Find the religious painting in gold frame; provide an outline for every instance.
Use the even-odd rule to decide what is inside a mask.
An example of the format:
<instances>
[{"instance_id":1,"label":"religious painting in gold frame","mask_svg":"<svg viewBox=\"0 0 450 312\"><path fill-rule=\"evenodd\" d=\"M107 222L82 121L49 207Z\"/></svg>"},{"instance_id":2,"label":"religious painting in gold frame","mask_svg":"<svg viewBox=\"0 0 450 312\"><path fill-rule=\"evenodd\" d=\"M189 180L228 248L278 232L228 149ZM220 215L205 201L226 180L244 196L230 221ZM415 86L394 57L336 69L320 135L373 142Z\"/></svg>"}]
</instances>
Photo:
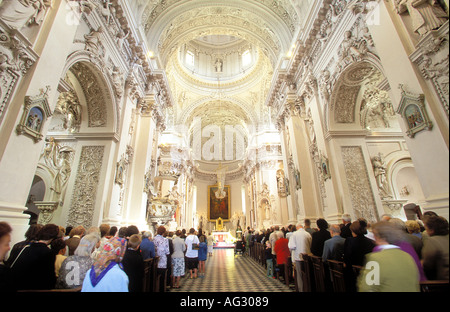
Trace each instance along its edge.
<instances>
[{"instance_id":1,"label":"religious painting in gold frame","mask_svg":"<svg viewBox=\"0 0 450 312\"><path fill-rule=\"evenodd\" d=\"M231 208L231 191L229 185L224 186L225 197L222 199L218 199L216 196L216 192L218 192L218 185L208 186L207 200L208 204L208 221L214 221L220 218L225 222L230 220Z\"/></svg>"}]
</instances>

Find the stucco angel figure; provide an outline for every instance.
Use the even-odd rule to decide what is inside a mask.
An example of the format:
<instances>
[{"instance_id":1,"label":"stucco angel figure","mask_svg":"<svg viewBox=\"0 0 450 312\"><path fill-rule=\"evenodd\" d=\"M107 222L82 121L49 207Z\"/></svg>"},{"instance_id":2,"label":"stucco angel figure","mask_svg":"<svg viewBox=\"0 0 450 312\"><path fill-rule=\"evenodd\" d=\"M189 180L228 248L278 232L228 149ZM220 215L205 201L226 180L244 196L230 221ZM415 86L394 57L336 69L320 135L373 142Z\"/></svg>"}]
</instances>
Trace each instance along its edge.
<instances>
[{"instance_id":1,"label":"stucco angel figure","mask_svg":"<svg viewBox=\"0 0 450 312\"><path fill-rule=\"evenodd\" d=\"M422 36L427 34L432 30L437 29L445 23L449 19L446 13L436 0L396 0L396 7L398 14L402 14L406 12L410 14L412 20L413 30L417 33Z\"/></svg>"},{"instance_id":2,"label":"stucco angel figure","mask_svg":"<svg viewBox=\"0 0 450 312\"><path fill-rule=\"evenodd\" d=\"M103 28L101 26L96 30L92 30L89 34L85 34L84 36L85 40L85 49L90 52L97 53L98 53L99 49L100 40L100 36L103 32Z\"/></svg>"},{"instance_id":3,"label":"stucco angel figure","mask_svg":"<svg viewBox=\"0 0 450 312\"><path fill-rule=\"evenodd\" d=\"M178 187L175 185L174 184L171 191L169 191L167 196L169 200L173 200L177 202L177 205L179 200L181 196L181 195L178 191Z\"/></svg>"},{"instance_id":4,"label":"stucco angel figure","mask_svg":"<svg viewBox=\"0 0 450 312\"><path fill-rule=\"evenodd\" d=\"M58 167L58 159L60 146L55 140L53 137L49 137L51 138L46 139L46 143L42 154L41 157L43 159L46 166L51 169L57 169Z\"/></svg>"},{"instance_id":5,"label":"stucco angel figure","mask_svg":"<svg viewBox=\"0 0 450 312\"><path fill-rule=\"evenodd\" d=\"M72 132L78 131L80 127L82 119L82 108L75 93L72 91L62 93L58 99L58 104L56 110L65 116L64 124L64 128Z\"/></svg>"},{"instance_id":6,"label":"stucco angel figure","mask_svg":"<svg viewBox=\"0 0 450 312\"><path fill-rule=\"evenodd\" d=\"M51 7L51 0L3 0L0 7L0 17L2 21L3 21L11 27L16 29L20 29L26 26L32 25L34 24L39 25L43 22L47 8Z\"/></svg>"},{"instance_id":7,"label":"stucco angel figure","mask_svg":"<svg viewBox=\"0 0 450 312\"><path fill-rule=\"evenodd\" d=\"M62 147L60 153L58 167L58 169L54 178L52 185L50 189L54 191L55 193L59 195L59 199L60 203L63 203L65 193L67 185L71 172L71 166L70 155L75 151L68 147Z\"/></svg>"},{"instance_id":8,"label":"stucco angel figure","mask_svg":"<svg viewBox=\"0 0 450 312\"><path fill-rule=\"evenodd\" d=\"M118 66L114 66L112 70L111 77L112 77L113 85L114 86L116 95L120 98L123 96L124 90L124 85L123 76L121 71Z\"/></svg>"},{"instance_id":9,"label":"stucco angel figure","mask_svg":"<svg viewBox=\"0 0 450 312\"><path fill-rule=\"evenodd\" d=\"M386 172L386 165L383 159L382 154L379 154L379 155L372 158L372 162L374 173L379 191L380 191L380 195L384 198L386 198L390 197L389 195L387 183Z\"/></svg>"},{"instance_id":10,"label":"stucco angel figure","mask_svg":"<svg viewBox=\"0 0 450 312\"><path fill-rule=\"evenodd\" d=\"M344 35L344 39L341 44L340 49L338 53L341 61L347 58L348 57L350 57L357 60L361 57L361 52L358 48L358 44L357 40L353 35L351 31L346 31Z\"/></svg>"}]
</instances>

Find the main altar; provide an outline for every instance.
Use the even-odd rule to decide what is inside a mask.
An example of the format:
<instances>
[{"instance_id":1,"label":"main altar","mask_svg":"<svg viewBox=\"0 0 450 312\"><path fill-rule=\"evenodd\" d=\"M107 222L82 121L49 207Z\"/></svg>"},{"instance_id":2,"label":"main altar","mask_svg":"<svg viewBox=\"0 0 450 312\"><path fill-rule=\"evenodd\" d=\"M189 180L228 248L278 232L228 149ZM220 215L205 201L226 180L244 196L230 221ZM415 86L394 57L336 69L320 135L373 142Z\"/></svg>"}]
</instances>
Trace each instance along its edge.
<instances>
[{"instance_id":1,"label":"main altar","mask_svg":"<svg viewBox=\"0 0 450 312\"><path fill-rule=\"evenodd\" d=\"M226 227L223 226L223 221L220 217L216 221L215 231L214 229L212 233L215 243L214 248L234 248L234 245L235 239L231 234L229 231L226 231Z\"/></svg>"}]
</instances>

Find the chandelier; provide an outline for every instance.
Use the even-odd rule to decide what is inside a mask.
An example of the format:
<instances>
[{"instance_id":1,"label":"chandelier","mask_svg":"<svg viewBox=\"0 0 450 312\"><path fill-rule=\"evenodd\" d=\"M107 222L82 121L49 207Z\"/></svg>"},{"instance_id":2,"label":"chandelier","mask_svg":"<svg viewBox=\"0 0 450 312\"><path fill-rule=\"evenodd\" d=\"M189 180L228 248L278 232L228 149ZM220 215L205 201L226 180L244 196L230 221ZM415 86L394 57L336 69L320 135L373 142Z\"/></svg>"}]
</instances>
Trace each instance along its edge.
<instances>
[{"instance_id":1,"label":"chandelier","mask_svg":"<svg viewBox=\"0 0 450 312\"><path fill-rule=\"evenodd\" d=\"M219 199L224 199L226 196L226 192L224 191L226 172L228 167L222 167L222 165L220 162L218 169L216 170L217 178L217 183L218 189L215 193L216 198Z\"/></svg>"}]
</instances>

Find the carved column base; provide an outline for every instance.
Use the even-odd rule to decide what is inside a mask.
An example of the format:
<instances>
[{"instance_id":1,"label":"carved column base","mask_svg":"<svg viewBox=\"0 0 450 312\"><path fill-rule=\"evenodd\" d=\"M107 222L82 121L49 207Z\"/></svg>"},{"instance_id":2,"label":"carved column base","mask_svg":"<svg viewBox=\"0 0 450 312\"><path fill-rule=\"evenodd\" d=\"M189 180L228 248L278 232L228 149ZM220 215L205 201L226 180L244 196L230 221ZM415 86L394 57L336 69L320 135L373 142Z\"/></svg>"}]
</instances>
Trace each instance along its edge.
<instances>
[{"instance_id":1,"label":"carved column base","mask_svg":"<svg viewBox=\"0 0 450 312\"><path fill-rule=\"evenodd\" d=\"M407 200L382 200L383 207L386 214L390 214L395 218L406 219L406 215L404 211L403 207L407 202Z\"/></svg>"},{"instance_id":2,"label":"carved column base","mask_svg":"<svg viewBox=\"0 0 450 312\"><path fill-rule=\"evenodd\" d=\"M60 202L45 202L41 201L43 202L34 202L37 207L40 211L39 215L38 224L46 225L49 224L53 217L54 213L58 207L59 203Z\"/></svg>"}]
</instances>

